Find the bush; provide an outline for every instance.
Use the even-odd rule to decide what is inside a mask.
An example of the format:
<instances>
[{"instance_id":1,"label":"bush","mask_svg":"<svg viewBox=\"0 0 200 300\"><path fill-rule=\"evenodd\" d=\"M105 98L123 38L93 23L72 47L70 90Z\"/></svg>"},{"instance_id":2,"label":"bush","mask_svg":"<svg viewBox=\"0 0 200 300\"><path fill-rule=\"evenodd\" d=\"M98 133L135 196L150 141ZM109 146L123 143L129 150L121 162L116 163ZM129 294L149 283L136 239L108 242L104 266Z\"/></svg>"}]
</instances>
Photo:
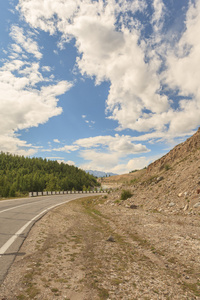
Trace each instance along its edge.
<instances>
[{"instance_id":1,"label":"bush","mask_svg":"<svg viewBox=\"0 0 200 300\"><path fill-rule=\"evenodd\" d=\"M167 172L170 168L170 167L167 163L164 167Z\"/></svg>"},{"instance_id":2,"label":"bush","mask_svg":"<svg viewBox=\"0 0 200 300\"><path fill-rule=\"evenodd\" d=\"M132 192L131 194L130 190L123 190L121 193L121 200L126 200L132 196Z\"/></svg>"}]
</instances>

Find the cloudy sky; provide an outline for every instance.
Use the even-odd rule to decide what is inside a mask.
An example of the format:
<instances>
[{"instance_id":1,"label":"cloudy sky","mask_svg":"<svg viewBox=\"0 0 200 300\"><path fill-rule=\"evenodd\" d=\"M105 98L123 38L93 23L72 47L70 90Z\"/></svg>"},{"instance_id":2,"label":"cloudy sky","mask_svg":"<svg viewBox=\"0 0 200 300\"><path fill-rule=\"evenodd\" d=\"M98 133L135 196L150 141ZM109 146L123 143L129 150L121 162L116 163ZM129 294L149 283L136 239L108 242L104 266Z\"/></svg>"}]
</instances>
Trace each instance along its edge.
<instances>
[{"instance_id":1,"label":"cloudy sky","mask_svg":"<svg viewBox=\"0 0 200 300\"><path fill-rule=\"evenodd\" d=\"M9 0L0 2L0 150L26 156L47 158L73 164L81 168L113 172L119 174L142 168L166 153L177 144L185 140L196 131L200 123L200 0L36 0Z\"/></svg>"}]
</instances>

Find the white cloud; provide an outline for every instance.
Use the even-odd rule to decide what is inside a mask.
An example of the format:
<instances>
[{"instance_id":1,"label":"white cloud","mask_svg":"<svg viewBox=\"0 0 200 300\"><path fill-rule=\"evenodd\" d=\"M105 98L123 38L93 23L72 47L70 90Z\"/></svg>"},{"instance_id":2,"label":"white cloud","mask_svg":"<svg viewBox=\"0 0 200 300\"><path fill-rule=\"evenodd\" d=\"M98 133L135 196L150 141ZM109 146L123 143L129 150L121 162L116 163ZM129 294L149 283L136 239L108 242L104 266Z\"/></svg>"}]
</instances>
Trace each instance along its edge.
<instances>
[{"instance_id":1,"label":"white cloud","mask_svg":"<svg viewBox=\"0 0 200 300\"><path fill-rule=\"evenodd\" d=\"M176 40L168 35L164 35L162 31L167 14L166 8L162 0L153 0L151 5L154 12L149 23L152 34L149 38L141 37L141 33L144 26L134 13L138 10L146 15L146 1L135 0L131 1L125 0L116 1L68 0L64 1L60 0L20 0L18 8L25 19L33 28L37 28L53 34L58 30L62 36L59 44L62 49L64 42L69 42L71 38L75 38L75 44L79 53L77 60L77 65L82 75L86 75L95 78L97 85L106 80L110 82L110 88L106 103L108 117L119 122L118 131L128 128L140 132L151 132L138 139L143 140L153 137L162 139L183 136L189 133L199 125L200 107L200 89L199 85L200 71L199 67L200 61L200 42L198 38L200 25L200 1L190 1L185 24L185 29ZM100 157L100 152L88 148L104 148L108 151L104 153L107 161L113 155L113 162L119 161L119 157L128 153L138 153L147 151L144 145L133 143L134 139L127 137L115 137L105 136L78 140L72 145L66 146L57 151L75 151L84 147L88 150L82 150L82 158L89 159L89 151L94 158ZM22 72L30 74L30 70L34 69L33 76L23 76L19 79L14 76L10 79L13 68L22 68L20 61L16 59L14 63L7 66L7 73L4 73L4 79L12 80L12 84L17 91L31 84L33 85L42 80L38 65L30 65ZM34 55L38 59L42 57L36 44L29 48L30 40L24 37L24 33L17 27L13 27L12 36L23 50ZM53 113L60 113L55 97L56 91L62 93L70 87L60 83L58 86L41 89L41 97L47 94L47 104L56 108ZM21 50L15 47L15 59ZM169 97L169 91L181 97ZM37 124L46 120L44 115ZM47 118L51 115L49 111Z\"/></svg>"},{"instance_id":2,"label":"white cloud","mask_svg":"<svg viewBox=\"0 0 200 300\"><path fill-rule=\"evenodd\" d=\"M0 69L0 144L0 149L3 151L7 151L13 153L27 155L31 155L37 152L37 148L32 145L20 140L20 135L15 134L20 130L26 129L43 124L48 121L51 117L56 116L62 113L62 108L58 106L58 96L64 93L72 87L72 83L65 81L56 82L48 86L48 82L53 80L48 78L44 78L40 70L40 64L38 61L41 57L37 44L32 38L26 37L22 29L16 26L12 26L11 37L15 40L16 44L12 44L10 48L11 53L10 57L12 57L13 51L18 52L17 59L14 55L14 59L10 58L5 61ZM36 60L36 61L29 57L25 61L23 58L23 51L19 50L22 48L29 54L27 55L33 54ZM44 66L46 70L50 70L48 66ZM40 88L36 87L39 82Z\"/></svg>"},{"instance_id":3,"label":"white cloud","mask_svg":"<svg viewBox=\"0 0 200 300\"><path fill-rule=\"evenodd\" d=\"M39 28L46 32L49 31L51 35L54 34L58 26L57 23L59 20L59 27L63 27L63 31L65 26L65 25L69 23L72 16L75 13L80 2L79 0L67 1L60 0L54 1L55 0L42 1L38 0L30 1L19 0L18 8L23 15L27 23L31 24L32 27Z\"/></svg>"},{"instance_id":4,"label":"white cloud","mask_svg":"<svg viewBox=\"0 0 200 300\"><path fill-rule=\"evenodd\" d=\"M80 168L85 169L100 170L98 171L108 170L110 171L118 164L119 160L119 155L118 153L114 153L98 152L94 150L84 150L80 152L80 156L86 161L88 161L90 162L80 165Z\"/></svg>"},{"instance_id":5,"label":"white cloud","mask_svg":"<svg viewBox=\"0 0 200 300\"><path fill-rule=\"evenodd\" d=\"M61 142L57 139L52 140L56 143L60 143Z\"/></svg>"},{"instance_id":6,"label":"white cloud","mask_svg":"<svg viewBox=\"0 0 200 300\"><path fill-rule=\"evenodd\" d=\"M75 166L75 162L70 160L67 161L63 160L56 160L60 163L62 163L67 164L71 166Z\"/></svg>"},{"instance_id":7,"label":"white cloud","mask_svg":"<svg viewBox=\"0 0 200 300\"><path fill-rule=\"evenodd\" d=\"M118 153L102 153L94 151L86 150L85 150L81 152L81 157L83 157L86 162L79 167L85 170L89 170L89 169L107 172L112 172L118 174L123 174L128 173L133 170L140 169L141 169L148 166L155 158L156 157L140 157L131 159L124 163L124 159L122 160L121 161Z\"/></svg>"},{"instance_id":8,"label":"white cloud","mask_svg":"<svg viewBox=\"0 0 200 300\"><path fill-rule=\"evenodd\" d=\"M149 151L145 145L139 144L134 144L132 141L133 138L129 136L119 136L117 133L114 137L110 136L99 136L81 139L77 140L71 145L67 145L63 147L52 150L55 151L63 151L69 153L73 151L79 151L79 155L87 162L80 165L80 168L85 169L89 169L113 171L116 169L118 173L121 172L130 171L130 164L124 165L121 161L126 159L127 156L135 154L145 153ZM141 164L143 168L143 163L141 163ZM136 165L139 166L139 163Z\"/></svg>"},{"instance_id":9,"label":"white cloud","mask_svg":"<svg viewBox=\"0 0 200 300\"><path fill-rule=\"evenodd\" d=\"M122 163L117 165L113 168L111 172L119 174L125 174L130 172L134 170L139 170L145 168L143 167L147 167L152 160L152 158L140 157L129 160L126 164L124 164Z\"/></svg>"},{"instance_id":10,"label":"white cloud","mask_svg":"<svg viewBox=\"0 0 200 300\"><path fill-rule=\"evenodd\" d=\"M1 133L9 133L13 130L16 131L20 129L24 129L39 125L47 122L50 117L58 115L62 112L62 108L57 107L57 103L58 99L56 97L65 92L71 87L71 84L67 82L59 82L58 84L50 86L43 86L41 90L26 88L26 86L31 87L31 82L34 86L35 81L37 81L38 73L31 73L30 76L31 78L29 83L29 78L25 77L17 77L9 71L5 71L0 69L0 88L1 92L0 97L0 128Z\"/></svg>"},{"instance_id":11,"label":"white cloud","mask_svg":"<svg viewBox=\"0 0 200 300\"><path fill-rule=\"evenodd\" d=\"M191 4L187 14L186 25L186 29L177 44L175 51L169 51L167 59L167 71L164 75L165 81L171 89L177 90L182 99L179 103L179 110L177 109L173 114L170 126L169 131L173 133L175 132L180 133L186 132L195 128L199 125L200 107L200 84L199 86L200 71L199 67L200 61L200 42L198 38L200 25L200 2L196 0L196 4Z\"/></svg>"},{"instance_id":12,"label":"white cloud","mask_svg":"<svg viewBox=\"0 0 200 300\"><path fill-rule=\"evenodd\" d=\"M67 164L73 166L75 166L75 162L70 160L66 161L65 160L63 157L47 157L45 158L51 160L55 160L59 163L62 163Z\"/></svg>"},{"instance_id":13,"label":"white cloud","mask_svg":"<svg viewBox=\"0 0 200 300\"><path fill-rule=\"evenodd\" d=\"M19 45L15 44L12 44L11 46L13 51L18 53L22 53L22 49Z\"/></svg>"},{"instance_id":14,"label":"white cloud","mask_svg":"<svg viewBox=\"0 0 200 300\"><path fill-rule=\"evenodd\" d=\"M67 41L71 37L76 38L76 47L81 55L77 60L77 64L82 74L96 78L97 84L105 80L109 80L111 84L109 94L106 103L110 118L118 121L120 129L128 128L140 131L148 130L152 128L157 129L165 129L165 124L171 121L162 115L168 112L170 106L167 96L160 94L160 79L157 73L160 63L158 57L154 55L154 60L150 63L145 62L145 50L150 46L144 43L139 44L140 36L140 29L134 28L135 23L128 22L128 12L134 14L137 10L143 11L147 5L142 1L110 1L105 3L104 1L71 1L69 0L64 2L57 0L56 4L52 1L28 1L21 0L19 3L19 9L31 26L53 33L57 29L63 34L63 41ZM158 27L162 18L164 5L161 0L155 0L154 5L155 13L152 22ZM138 122L138 119L146 119L145 109L150 111L153 115L160 116L157 127L153 127L150 122ZM121 30L116 30L116 21L120 14L120 18ZM40 8L45 6L45 12ZM53 15L57 17L52 19Z\"/></svg>"},{"instance_id":15,"label":"white cloud","mask_svg":"<svg viewBox=\"0 0 200 300\"><path fill-rule=\"evenodd\" d=\"M27 142L19 139L15 134L0 134L0 147L1 151L5 152L9 152L9 153L21 155L28 156L34 155L37 151L37 148L30 144L27 144Z\"/></svg>"},{"instance_id":16,"label":"white cloud","mask_svg":"<svg viewBox=\"0 0 200 300\"><path fill-rule=\"evenodd\" d=\"M153 3L154 13L152 17L152 24L154 27L155 32L157 32L161 30L162 29L165 17L165 6L162 0L154 0Z\"/></svg>"},{"instance_id":17,"label":"white cloud","mask_svg":"<svg viewBox=\"0 0 200 300\"><path fill-rule=\"evenodd\" d=\"M117 152L119 156L124 155L148 152L149 151L146 147L145 145L132 143L132 137L128 136L120 135L116 134L114 137L110 136L99 136L80 139L74 142L74 146L75 144L81 148L97 148L101 147L106 148L113 153L113 152Z\"/></svg>"},{"instance_id":18,"label":"white cloud","mask_svg":"<svg viewBox=\"0 0 200 300\"><path fill-rule=\"evenodd\" d=\"M17 44L16 46L15 44L15 52L17 47L18 49L17 53L18 51L19 53L19 46L25 50L25 51L34 55L37 59L41 59L42 57L42 55L36 42L31 38L24 35L24 30L21 28L15 25L13 25L11 29L11 31L10 35L12 38Z\"/></svg>"},{"instance_id":19,"label":"white cloud","mask_svg":"<svg viewBox=\"0 0 200 300\"><path fill-rule=\"evenodd\" d=\"M51 70L52 69L48 66L42 66L42 71L45 72L50 72Z\"/></svg>"},{"instance_id":20,"label":"white cloud","mask_svg":"<svg viewBox=\"0 0 200 300\"><path fill-rule=\"evenodd\" d=\"M63 152L69 153L73 151L76 151L80 148L76 145L65 145L64 147L56 148L53 149L54 151Z\"/></svg>"}]
</instances>

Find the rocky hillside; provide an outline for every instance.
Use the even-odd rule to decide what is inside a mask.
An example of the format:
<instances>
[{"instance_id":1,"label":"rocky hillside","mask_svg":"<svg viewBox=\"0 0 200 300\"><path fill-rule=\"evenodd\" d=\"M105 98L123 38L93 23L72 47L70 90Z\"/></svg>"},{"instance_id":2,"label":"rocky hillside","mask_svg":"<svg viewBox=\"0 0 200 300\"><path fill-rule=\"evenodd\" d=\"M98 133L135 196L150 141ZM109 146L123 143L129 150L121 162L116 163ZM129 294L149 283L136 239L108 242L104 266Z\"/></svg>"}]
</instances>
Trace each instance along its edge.
<instances>
[{"instance_id":1,"label":"rocky hillside","mask_svg":"<svg viewBox=\"0 0 200 300\"><path fill-rule=\"evenodd\" d=\"M185 142L180 144L175 147L167 154L158 160L148 166L147 170L138 171L132 174L127 174L124 178L124 174L121 178L121 187L118 183L118 189L113 195L113 200L120 200L121 189L128 189L132 192L132 197L120 204L128 206L132 204L146 208L161 211L166 211L166 212L198 214L200 211L200 162L200 128L192 137L188 138ZM115 187L114 183L119 182L119 177L110 179Z\"/></svg>"},{"instance_id":2,"label":"rocky hillside","mask_svg":"<svg viewBox=\"0 0 200 300\"><path fill-rule=\"evenodd\" d=\"M184 142L176 146L168 153L167 154L156 161L149 165L147 171L150 172L156 172L161 171L165 168L172 166L183 160L185 160L189 157L193 155L193 152L195 152L200 149L200 127L197 132L191 137L189 138Z\"/></svg>"}]
</instances>

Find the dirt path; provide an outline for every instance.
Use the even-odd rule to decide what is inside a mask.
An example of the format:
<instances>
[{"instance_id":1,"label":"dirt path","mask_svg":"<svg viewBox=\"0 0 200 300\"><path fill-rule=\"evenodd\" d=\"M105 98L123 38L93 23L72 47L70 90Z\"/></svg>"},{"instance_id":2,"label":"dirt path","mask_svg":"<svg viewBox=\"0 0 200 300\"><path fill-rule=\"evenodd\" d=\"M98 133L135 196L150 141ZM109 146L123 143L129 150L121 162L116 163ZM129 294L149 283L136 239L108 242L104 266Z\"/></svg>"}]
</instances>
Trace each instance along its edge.
<instances>
[{"instance_id":1,"label":"dirt path","mask_svg":"<svg viewBox=\"0 0 200 300\"><path fill-rule=\"evenodd\" d=\"M76 201L55 209L49 213L34 226L20 251L26 254L17 258L4 282L0 288L0 299L7 299L11 300L20 299L68 299L72 300L119 299L127 300L138 299L200 299L200 231L199 216L164 215L164 213L150 212L143 209L132 209L113 204L102 196L101 198L93 197Z\"/></svg>"}]
</instances>

